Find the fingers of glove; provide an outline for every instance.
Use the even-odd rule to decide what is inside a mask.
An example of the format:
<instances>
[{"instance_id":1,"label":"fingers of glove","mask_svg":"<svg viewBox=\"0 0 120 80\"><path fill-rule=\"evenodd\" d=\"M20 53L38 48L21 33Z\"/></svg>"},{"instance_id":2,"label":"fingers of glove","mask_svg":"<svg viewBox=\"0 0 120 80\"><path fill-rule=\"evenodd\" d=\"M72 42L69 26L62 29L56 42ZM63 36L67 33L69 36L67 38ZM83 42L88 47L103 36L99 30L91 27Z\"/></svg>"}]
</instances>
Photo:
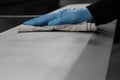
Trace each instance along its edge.
<instances>
[{"instance_id":1,"label":"fingers of glove","mask_svg":"<svg viewBox=\"0 0 120 80\"><path fill-rule=\"evenodd\" d=\"M47 14L42 16L29 20L24 22L24 23L22 24L27 25L40 26L47 25L49 21L55 18L56 16L56 14Z\"/></svg>"},{"instance_id":2,"label":"fingers of glove","mask_svg":"<svg viewBox=\"0 0 120 80\"><path fill-rule=\"evenodd\" d=\"M48 25L51 26L64 24L66 23L64 22L63 18L58 18L56 19L55 19L49 22Z\"/></svg>"},{"instance_id":3,"label":"fingers of glove","mask_svg":"<svg viewBox=\"0 0 120 80\"><path fill-rule=\"evenodd\" d=\"M55 13L49 14L48 14L35 18L24 22L23 24L26 25L41 26L43 26L48 24L48 22L54 19L62 16L63 14L64 16L64 13L68 10L63 10Z\"/></svg>"},{"instance_id":4,"label":"fingers of glove","mask_svg":"<svg viewBox=\"0 0 120 80\"><path fill-rule=\"evenodd\" d=\"M79 14L67 14L64 16L60 17L53 20L48 23L49 26L57 25L68 24L75 24L83 22L84 20L80 18Z\"/></svg>"},{"instance_id":5,"label":"fingers of glove","mask_svg":"<svg viewBox=\"0 0 120 80\"><path fill-rule=\"evenodd\" d=\"M37 18L32 19L25 22L22 24L28 25L39 26L50 25L54 25L69 24L75 24L80 23L84 21L92 21L93 19L87 8L81 8L83 9L73 10L63 10L55 13L49 14L44 15Z\"/></svg>"}]
</instances>

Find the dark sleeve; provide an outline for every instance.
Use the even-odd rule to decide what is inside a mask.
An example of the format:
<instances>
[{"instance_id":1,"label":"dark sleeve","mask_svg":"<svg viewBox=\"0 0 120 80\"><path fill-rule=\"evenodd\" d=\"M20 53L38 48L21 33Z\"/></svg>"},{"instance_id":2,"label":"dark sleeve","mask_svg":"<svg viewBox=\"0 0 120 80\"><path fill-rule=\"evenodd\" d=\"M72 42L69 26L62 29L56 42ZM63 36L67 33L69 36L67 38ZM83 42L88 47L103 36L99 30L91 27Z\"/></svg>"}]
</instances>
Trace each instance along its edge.
<instances>
[{"instance_id":1,"label":"dark sleeve","mask_svg":"<svg viewBox=\"0 0 120 80\"><path fill-rule=\"evenodd\" d=\"M120 1L118 0L99 0L101 1L97 1L97 2L92 4L89 6L87 6L87 7L91 13L93 17L96 24L96 25L103 24L113 21L114 19L118 19L120 16L120 10L119 12L120 5Z\"/></svg>"}]
</instances>

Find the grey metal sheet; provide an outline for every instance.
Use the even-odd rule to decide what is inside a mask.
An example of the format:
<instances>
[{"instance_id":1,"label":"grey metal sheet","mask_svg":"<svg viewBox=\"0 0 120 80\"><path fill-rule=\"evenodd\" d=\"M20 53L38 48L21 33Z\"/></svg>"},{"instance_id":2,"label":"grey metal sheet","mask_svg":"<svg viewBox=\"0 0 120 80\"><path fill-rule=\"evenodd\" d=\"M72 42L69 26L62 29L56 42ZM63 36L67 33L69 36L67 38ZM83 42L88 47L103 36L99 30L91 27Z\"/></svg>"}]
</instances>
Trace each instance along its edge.
<instances>
[{"instance_id":1,"label":"grey metal sheet","mask_svg":"<svg viewBox=\"0 0 120 80\"><path fill-rule=\"evenodd\" d=\"M43 32L23 33L17 33L16 27L12 29L7 31L0 34L0 79L3 80L31 80L81 80L79 79L86 80L105 80L106 75L108 66L109 58L111 50L113 38L113 36L109 36L105 35L105 30L103 35L100 31L100 33L93 33L73 32Z\"/></svg>"},{"instance_id":2,"label":"grey metal sheet","mask_svg":"<svg viewBox=\"0 0 120 80\"><path fill-rule=\"evenodd\" d=\"M13 28L0 34L0 80L105 80L107 72L108 64L110 56L110 54L112 46L114 32L114 28L113 31L107 31L103 29L98 31L97 33L93 33L75 32L42 32L22 33L17 33L17 28ZM107 27L113 27L113 24L110 23L109 25L104 25ZM112 36L110 35L108 34L112 34Z\"/></svg>"}]
</instances>

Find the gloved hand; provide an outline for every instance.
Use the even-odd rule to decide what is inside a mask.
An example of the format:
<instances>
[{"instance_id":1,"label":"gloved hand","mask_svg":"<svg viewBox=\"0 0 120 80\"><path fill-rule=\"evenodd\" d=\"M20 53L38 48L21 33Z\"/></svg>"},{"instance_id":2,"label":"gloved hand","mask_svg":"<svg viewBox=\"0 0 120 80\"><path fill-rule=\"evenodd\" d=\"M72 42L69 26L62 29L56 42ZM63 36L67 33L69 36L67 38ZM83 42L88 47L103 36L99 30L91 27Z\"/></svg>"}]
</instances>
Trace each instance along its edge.
<instances>
[{"instance_id":1,"label":"gloved hand","mask_svg":"<svg viewBox=\"0 0 120 80\"><path fill-rule=\"evenodd\" d=\"M92 22L93 20L93 18L91 14L87 8L81 8L79 9L70 9L72 10L68 9L64 10L54 13L44 15L33 19L27 21L22 24L26 25L41 26L47 25L51 26L55 25L70 24L77 24L85 21Z\"/></svg>"}]
</instances>

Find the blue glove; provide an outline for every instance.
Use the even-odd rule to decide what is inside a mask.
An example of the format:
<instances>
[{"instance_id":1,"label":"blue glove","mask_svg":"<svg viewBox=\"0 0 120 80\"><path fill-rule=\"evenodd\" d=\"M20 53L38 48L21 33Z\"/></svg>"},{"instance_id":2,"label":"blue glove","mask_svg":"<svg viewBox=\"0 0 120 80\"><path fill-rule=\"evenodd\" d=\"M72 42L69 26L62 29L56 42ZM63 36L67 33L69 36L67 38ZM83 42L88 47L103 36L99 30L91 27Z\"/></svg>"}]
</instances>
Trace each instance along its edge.
<instances>
[{"instance_id":1,"label":"blue glove","mask_svg":"<svg viewBox=\"0 0 120 80\"><path fill-rule=\"evenodd\" d=\"M79 9L68 9L64 10L54 13L44 15L33 19L27 21L22 24L26 25L41 26L47 25L51 26L55 25L70 24L77 24L85 21L92 22L93 22L93 18L91 14L87 8L81 8Z\"/></svg>"}]
</instances>

